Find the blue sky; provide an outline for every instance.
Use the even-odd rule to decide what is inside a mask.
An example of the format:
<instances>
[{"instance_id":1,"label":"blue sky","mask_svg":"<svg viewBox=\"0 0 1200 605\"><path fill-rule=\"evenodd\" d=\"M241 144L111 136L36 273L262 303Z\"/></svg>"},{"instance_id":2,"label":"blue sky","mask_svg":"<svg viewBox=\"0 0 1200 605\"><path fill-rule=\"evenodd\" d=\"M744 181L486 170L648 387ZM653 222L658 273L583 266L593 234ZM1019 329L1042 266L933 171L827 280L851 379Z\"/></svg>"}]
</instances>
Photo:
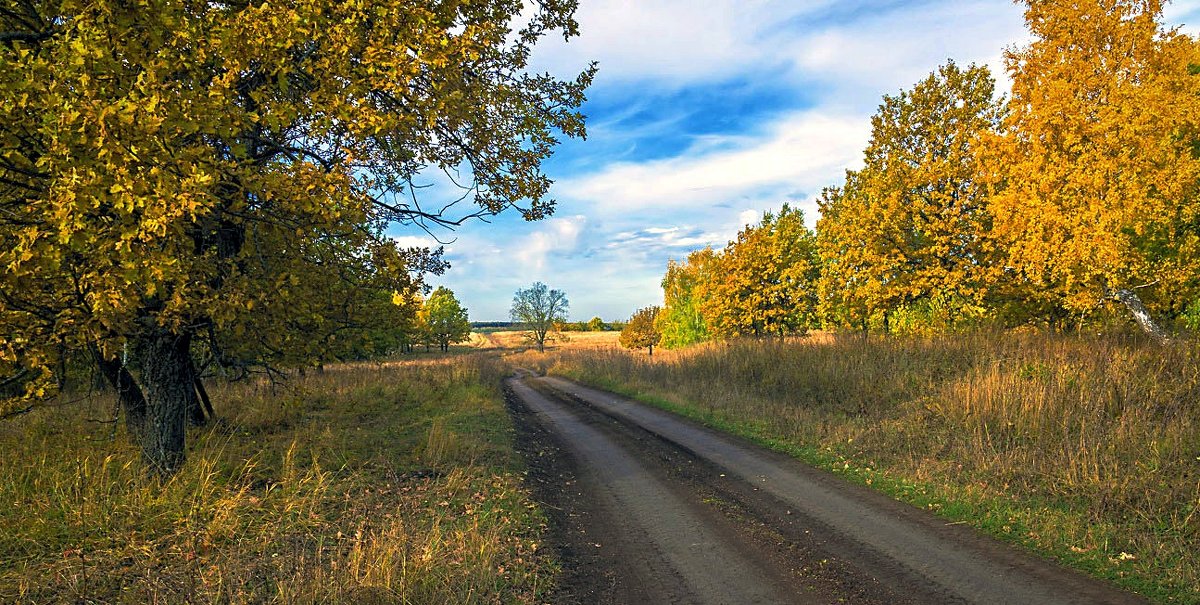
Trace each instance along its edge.
<instances>
[{"instance_id":1,"label":"blue sky","mask_svg":"<svg viewBox=\"0 0 1200 605\"><path fill-rule=\"evenodd\" d=\"M869 136L869 119L883 96L904 90L951 57L960 64L988 64L1004 88L1003 50L1027 42L1020 6L1003 0L854 1L850 0L581 0L578 17L583 35L564 45L557 39L544 41L534 54L533 69L571 78L594 59L601 67L583 110L588 117L588 139L567 141L544 167L555 183L551 193L558 202L553 218L527 224L515 213L436 235L445 242L452 269L432 282L454 290L474 321L507 320L514 291L539 280L568 293L571 319L625 319L638 308L663 302L659 284L667 262L707 245L722 246L744 225L787 201L803 209L811 224L818 218L814 199L823 186L839 184L846 169L857 167ZM1168 4L1164 21L1194 34L1200 30L1200 0ZM437 245L418 229L396 229L395 237L406 245Z\"/></svg>"}]
</instances>

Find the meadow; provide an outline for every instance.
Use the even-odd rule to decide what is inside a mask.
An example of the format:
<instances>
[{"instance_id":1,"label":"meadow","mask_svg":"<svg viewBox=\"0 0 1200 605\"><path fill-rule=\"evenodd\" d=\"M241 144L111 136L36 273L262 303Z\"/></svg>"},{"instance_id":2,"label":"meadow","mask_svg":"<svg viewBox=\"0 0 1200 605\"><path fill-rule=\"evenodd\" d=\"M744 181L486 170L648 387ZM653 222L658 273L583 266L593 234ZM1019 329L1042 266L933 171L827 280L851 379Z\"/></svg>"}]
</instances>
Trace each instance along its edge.
<instances>
[{"instance_id":1,"label":"meadow","mask_svg":"<svg viewBox=\"0 0 1200 605\"><path fill-rule=\"evenodd\" d=\"M943 515L952 523L965 523L1163 602L1200 603L1200 450L1200 343L1186 340L1164 349L1135 336L1060 336L1029 333L978 333L930 338L880 338L823 334L791 339L713 343L673 352L633 353L617 349L565 350L551 356L526 353L516 362L621 392L751 439Z\"/></svg>"},{"instance_id":2,"label":"meadow","mask_svg":"<svg viewBox=\"0 0 1200 605\"><path fill-rule=\"evenodd\" d=\"M0 444L6 467L0 485L0 603L93 602L136 603L220 602L491 603L538 603L553 581L556 563L540 543L545 521L522 485L522 464L511 447L512 431L500 391L501 370L489 357L471 355L448 358L421 355L404 362L334 366L274 385L264 381L211 386L220 419L193 432L188 464L165 482L147 473L119 424L108 422L114 411L111 395L95 394L85 402L64 402L0 424Z\"/></svg>"}]
</instances>

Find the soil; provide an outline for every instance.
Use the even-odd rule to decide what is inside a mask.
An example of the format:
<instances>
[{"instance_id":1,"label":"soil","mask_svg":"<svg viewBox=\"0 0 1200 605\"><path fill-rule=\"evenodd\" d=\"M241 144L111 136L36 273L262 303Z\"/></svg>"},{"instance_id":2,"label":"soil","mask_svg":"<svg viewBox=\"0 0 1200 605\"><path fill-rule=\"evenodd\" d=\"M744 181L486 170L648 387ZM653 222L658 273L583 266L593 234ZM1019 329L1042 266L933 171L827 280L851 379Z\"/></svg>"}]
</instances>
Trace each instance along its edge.
<instances>
[{"instance_id":1,"label":"soil","mask_svg":"<svg viewBox=\"0 0 1200 605\"><path fill-rule=\"evenodd\" d=\"M986 537L771 451L621 397L559 378L539 378L526 373L506 381L510 409L517 428L517 445L529 464L528 482L550 519L550 536L564 570L550 601L564 604L621 603L1142 603L1139 598Z\"/></svg>"}]
</instances>

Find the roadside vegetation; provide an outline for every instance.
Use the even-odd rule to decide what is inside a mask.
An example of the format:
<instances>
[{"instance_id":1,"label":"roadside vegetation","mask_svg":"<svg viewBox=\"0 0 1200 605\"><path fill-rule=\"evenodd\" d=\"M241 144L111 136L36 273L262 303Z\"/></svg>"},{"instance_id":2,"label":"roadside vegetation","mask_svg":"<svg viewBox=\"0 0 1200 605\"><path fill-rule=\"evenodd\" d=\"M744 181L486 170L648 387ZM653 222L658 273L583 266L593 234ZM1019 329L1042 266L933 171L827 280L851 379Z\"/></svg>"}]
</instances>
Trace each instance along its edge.
<instances>
[{"instance_id":1,"label":"roadside vegetation","mask_svg":"<svg viewBox=\"0 0 1200 605\"><path fill-rule=\"evenodd\" d=\"M1114 336L1059 336L1030 333L979 333L929 338L863 338L857 335L815 334L805 339L732 341L649 355L612 350L568 351L541 360L542 369L627 394L776 448L959 522L968 523L1164 602L1195 603L1200 596L1200 427L1200 345L1192 340L1164 349L1141 338Z\"/></svg>"},{"instance_id":2,"label":"roadside vegetation","mask_svg":"<svg viewBox=\"0 0 1200 605\"><path fill-rule=\"evenodd\" d=\"M554 576L554 563L539 546L543 520L522 486L521 464L511 448L511 428L499 389L500 369L480 354L450 358L331 366L273 387L263 382L211 386L222 419L192 433L188 465L167 479L148 471L120 425L97 422L111 416L116 401L105 395L70 410L49 406L0 424L0 442L6 468L0 481L0 600L7 603L104 602L178 602L537 603Z\"/></svg>"}]
</instances>

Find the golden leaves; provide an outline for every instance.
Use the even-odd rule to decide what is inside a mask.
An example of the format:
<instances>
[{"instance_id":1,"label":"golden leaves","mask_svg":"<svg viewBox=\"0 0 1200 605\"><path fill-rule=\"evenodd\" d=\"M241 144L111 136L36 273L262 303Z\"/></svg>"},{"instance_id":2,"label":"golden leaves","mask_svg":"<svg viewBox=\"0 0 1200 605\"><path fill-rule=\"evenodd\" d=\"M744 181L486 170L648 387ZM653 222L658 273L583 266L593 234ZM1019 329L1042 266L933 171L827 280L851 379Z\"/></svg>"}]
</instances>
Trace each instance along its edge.
<instances>
[{"instance_id":1,"label":"golden leaves","mask_svg":"<svg viewBox=\"0 0 1200 605\"><path fill-rule=\"evenodd\" d=\"M1199 81L1188 73L1188 63L1198 60L1196 41L1175 32L1163 32L1158 24L1160 5L1111 0L1072 4L1030 3L1026 18L1036 38L1030 46L1009 52L1007 58L1014 94L999 135L988 140L988 174L995 192L989 203L995 218L993 234L1008 252L1007 263L1031 284L1061 298L1068 308L1080 311L1092 309L1116 289L1159 282L1163 288L1195 287L1196 261L1173 235L1164 239L1158 234L1187 231L1186 222L1177 222L1186 207L1194 206L1200 165L1192 150L1200 93Z\"/></svg>"}]
</instances>

